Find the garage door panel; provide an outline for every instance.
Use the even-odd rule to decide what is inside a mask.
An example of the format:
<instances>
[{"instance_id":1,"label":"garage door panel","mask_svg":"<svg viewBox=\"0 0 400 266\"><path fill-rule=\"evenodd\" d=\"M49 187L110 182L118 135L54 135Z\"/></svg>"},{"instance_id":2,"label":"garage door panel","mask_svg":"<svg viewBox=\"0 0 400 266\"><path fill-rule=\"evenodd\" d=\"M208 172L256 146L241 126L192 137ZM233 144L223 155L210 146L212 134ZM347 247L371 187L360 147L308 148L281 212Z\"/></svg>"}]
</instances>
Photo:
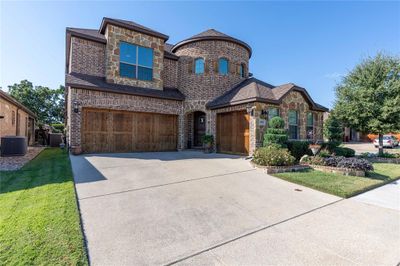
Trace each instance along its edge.
<instances>
[{"instance_id":1,"label":"garage door panel","mask_svg":"<svg viewBox=\"0 0 400 266\"><path fill-rule=\"evenodd\" d=\"M244 111L237 111L235 112L222 113L217 115L217 148L219 152L235 153L242 154L249 154L249 115Z\"/></svg>"},{"instance_id":2,"label":"garage door panel","mask_svg":"<svg viewBox=\"0 0 400 266\"><path fill-rule=\"evenodd\" d=\"M120 111L89 109L84 108L84 116L82 124L82 145L84 152L124 152L147 151L156 151L177 150L177 115L171 115Z\"/></svg>"}]
</instances>

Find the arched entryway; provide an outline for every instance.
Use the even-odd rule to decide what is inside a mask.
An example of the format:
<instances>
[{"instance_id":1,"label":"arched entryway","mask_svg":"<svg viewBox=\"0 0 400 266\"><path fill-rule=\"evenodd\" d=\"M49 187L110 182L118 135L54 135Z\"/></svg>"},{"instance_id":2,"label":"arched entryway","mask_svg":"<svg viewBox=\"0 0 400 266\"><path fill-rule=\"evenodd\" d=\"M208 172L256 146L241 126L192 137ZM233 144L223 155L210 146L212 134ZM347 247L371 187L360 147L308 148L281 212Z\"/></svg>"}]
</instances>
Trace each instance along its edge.
<instances>
[{"instance_id":1,"label":"arched entryway","mask_svg":"<svg viewBox=\"0 0 400 266\"><path fill-rule=\"evenodd\" d=\"M186 147L190 149L193 148L200 148L203 146L202 139L203 137L206 133L206 113L201 111L193 111L195 112L191 112L186 115L186 141L187 139Z\"/></svg>"}]
</instances>

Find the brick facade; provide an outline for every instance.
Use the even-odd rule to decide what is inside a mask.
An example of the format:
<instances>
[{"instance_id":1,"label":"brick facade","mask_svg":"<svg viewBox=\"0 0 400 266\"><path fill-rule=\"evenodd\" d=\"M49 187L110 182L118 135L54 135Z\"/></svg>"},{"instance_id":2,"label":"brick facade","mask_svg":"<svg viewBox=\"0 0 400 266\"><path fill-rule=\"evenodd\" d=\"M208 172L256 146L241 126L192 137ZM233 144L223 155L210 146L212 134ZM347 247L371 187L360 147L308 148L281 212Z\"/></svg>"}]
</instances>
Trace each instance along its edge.
<instances>
[{"instance_id":1,"label":"brick facade","mask_svg":"<svg viewBox=\"0 0 400 266\"><path fill-rule=\"evenodd\" d=\"M75 37L71 37L71 49L70 51L73 56L70 56L70 61L69 65L70 67L69 72L73 72L91 75L105 77L105 48L106 48L104 44Z\"/></svg>"},{"instance_id":2,"label":"brick facade","mask_svg":"<svg viewBox=\"0 0 400 266\"><path fill-rule=\"evenodd\" d=\"M163 81L161 75L163 69L164 49L164 41L159 38L147 35L127 29L108 24L105 34L107 39L106 50L106 78L109 83L113 83L148 88L163 89ZM119 44L121 41L153 49L153 81L146 81L125 77L121 77L119 73L120 53Z\"/></svg>"},{"instance_id":3,"label":"brick facade","mask_svg":"<svg viewBox=\"0 0 400 266\"><path fill-rule=\"evenodd\" d=\"M8 101L0 95L0 115L4 118L0 118L0 138L6 136L23 136L27 137L28 144L34 144L34 121L32 117L26 112L14 104Z\"/></svg>"},{"instance_id":4,"label":"brick facade","mask_svg":"<svg viewBox=\"0 0 400 266\"><path fill-rule=\"evenodd\" d=\"M173 114L178 115L178 150L187 148L188 141L193 141L193 113L197 111L205 112L206 118L206 134L216 135L216 121L218 113L245 110L249 107L253 107L254 111L250 119L250 155L258 147L262 145L263 137L266 127L261 125L260 121L266 118L261 115L262 110L274 105L255 102L248 104L242 104L211 110L206 107L207 103L228 91L249 77L249 60L251 48L237 42L218 39L209 39L184 43L176 47L174 54L179 57L175 60L164 56L164 39L111 24L107 24L104 32L105 44L74 37L71 38L70 67L69 71L98 76L104 76L108 83L125 85L160 90L167 87L179 89L185 97L184 101L171 100L86 89L72 86L68 88L67 109L67 128L69 144L77 153L81 149L81 120L82 108L86 107L119 110ZM148 82L119 76L119 43L122 41L135 44L153 49L153 80ZM306 138L306 114L312 108L300 92L292 91L284 98L279 106L280 113L288 126L287 113L289 109L298 110L300 115L300 138ZM322 111L312 111L315 115L314 139L322 139ZM194 74L194 62L195 58L203 58L205 62L204 74ZM228 75L221 75L218 70L218 62L219 58L226 58L229 63ZM72 106L75 101L79 107L79 113L74 113ZM239 74L240 65L245 65L244 78Z\"/></svg>"}]
</instances>

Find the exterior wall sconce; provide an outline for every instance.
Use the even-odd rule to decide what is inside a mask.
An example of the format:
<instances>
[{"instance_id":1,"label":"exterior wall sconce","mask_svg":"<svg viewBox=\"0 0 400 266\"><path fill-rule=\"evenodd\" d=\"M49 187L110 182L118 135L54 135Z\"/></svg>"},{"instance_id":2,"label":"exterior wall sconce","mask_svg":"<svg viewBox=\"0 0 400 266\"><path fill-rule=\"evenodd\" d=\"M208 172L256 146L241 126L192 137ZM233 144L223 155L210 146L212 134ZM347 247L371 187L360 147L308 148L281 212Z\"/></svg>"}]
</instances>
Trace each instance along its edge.
<instances>
[{"instance_id":1,"label":"exterior wall sconce","mask_svg":"<svg viewBox=\"0 0 400 266\"><path fill-rule=\"evenodd\" d=\"M74 113L79 113L79 105L77 101L74 101L73 104L73 109Z\"/></svg>"},{"instance_id":2,"label":"exterior wall sconce","mask_svg":"<svg viewBox=\"0 0 400 266\"><path fill-rule=\"evenodd\" d=\"M247 113L251 116L254 116L254 112L256 108L255 106L251 106L249 103L246 107L246 109Z\"/></svg>"}]
</instances>

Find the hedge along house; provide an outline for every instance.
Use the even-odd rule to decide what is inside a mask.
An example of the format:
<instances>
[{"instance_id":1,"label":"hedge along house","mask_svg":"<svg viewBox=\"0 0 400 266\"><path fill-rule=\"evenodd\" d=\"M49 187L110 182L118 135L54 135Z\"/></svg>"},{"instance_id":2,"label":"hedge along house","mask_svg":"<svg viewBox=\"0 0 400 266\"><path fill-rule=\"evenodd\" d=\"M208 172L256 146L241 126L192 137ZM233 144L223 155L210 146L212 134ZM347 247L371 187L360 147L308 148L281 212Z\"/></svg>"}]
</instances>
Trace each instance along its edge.
<instances>
[{"instance_id":1,"label":"hedge along house","mask_svg":"<svg viewBox=\"0 0 400 266\"><path fill-rule=\"evenodd\" d=\"M11 136L26 136L28 145L33 145L35 141L35 132L34 132L36 116L33 112L19 102L7 93L1 90L0 91L0 137Z\"/></svg>"},{"instance_id":2,"label":"hedge along house","mask_svg":"<svg viewBox=\"0 0 400 266\"><path fill-rule=\"evenodd\" d=\"M215 149L219 152L243 154L252 154L256 148L262 144L267 122L271 117L278 115L284 118L292 139L303 139L322 140L322 116L326 108L314 102L305 89L290 83L278 87L254 78L249 74L249 60L252 54L251 47L244 42L212 29L203 32L175 44L167 44L168 36L133 22L116 19L104 18L99 29L88 29L66 28L66 73L67 137L72 153L156 151L178 150L201 147L202 143L201 138L206 134L212 134L215 138Z\"/></svg>"}]
</instances>

